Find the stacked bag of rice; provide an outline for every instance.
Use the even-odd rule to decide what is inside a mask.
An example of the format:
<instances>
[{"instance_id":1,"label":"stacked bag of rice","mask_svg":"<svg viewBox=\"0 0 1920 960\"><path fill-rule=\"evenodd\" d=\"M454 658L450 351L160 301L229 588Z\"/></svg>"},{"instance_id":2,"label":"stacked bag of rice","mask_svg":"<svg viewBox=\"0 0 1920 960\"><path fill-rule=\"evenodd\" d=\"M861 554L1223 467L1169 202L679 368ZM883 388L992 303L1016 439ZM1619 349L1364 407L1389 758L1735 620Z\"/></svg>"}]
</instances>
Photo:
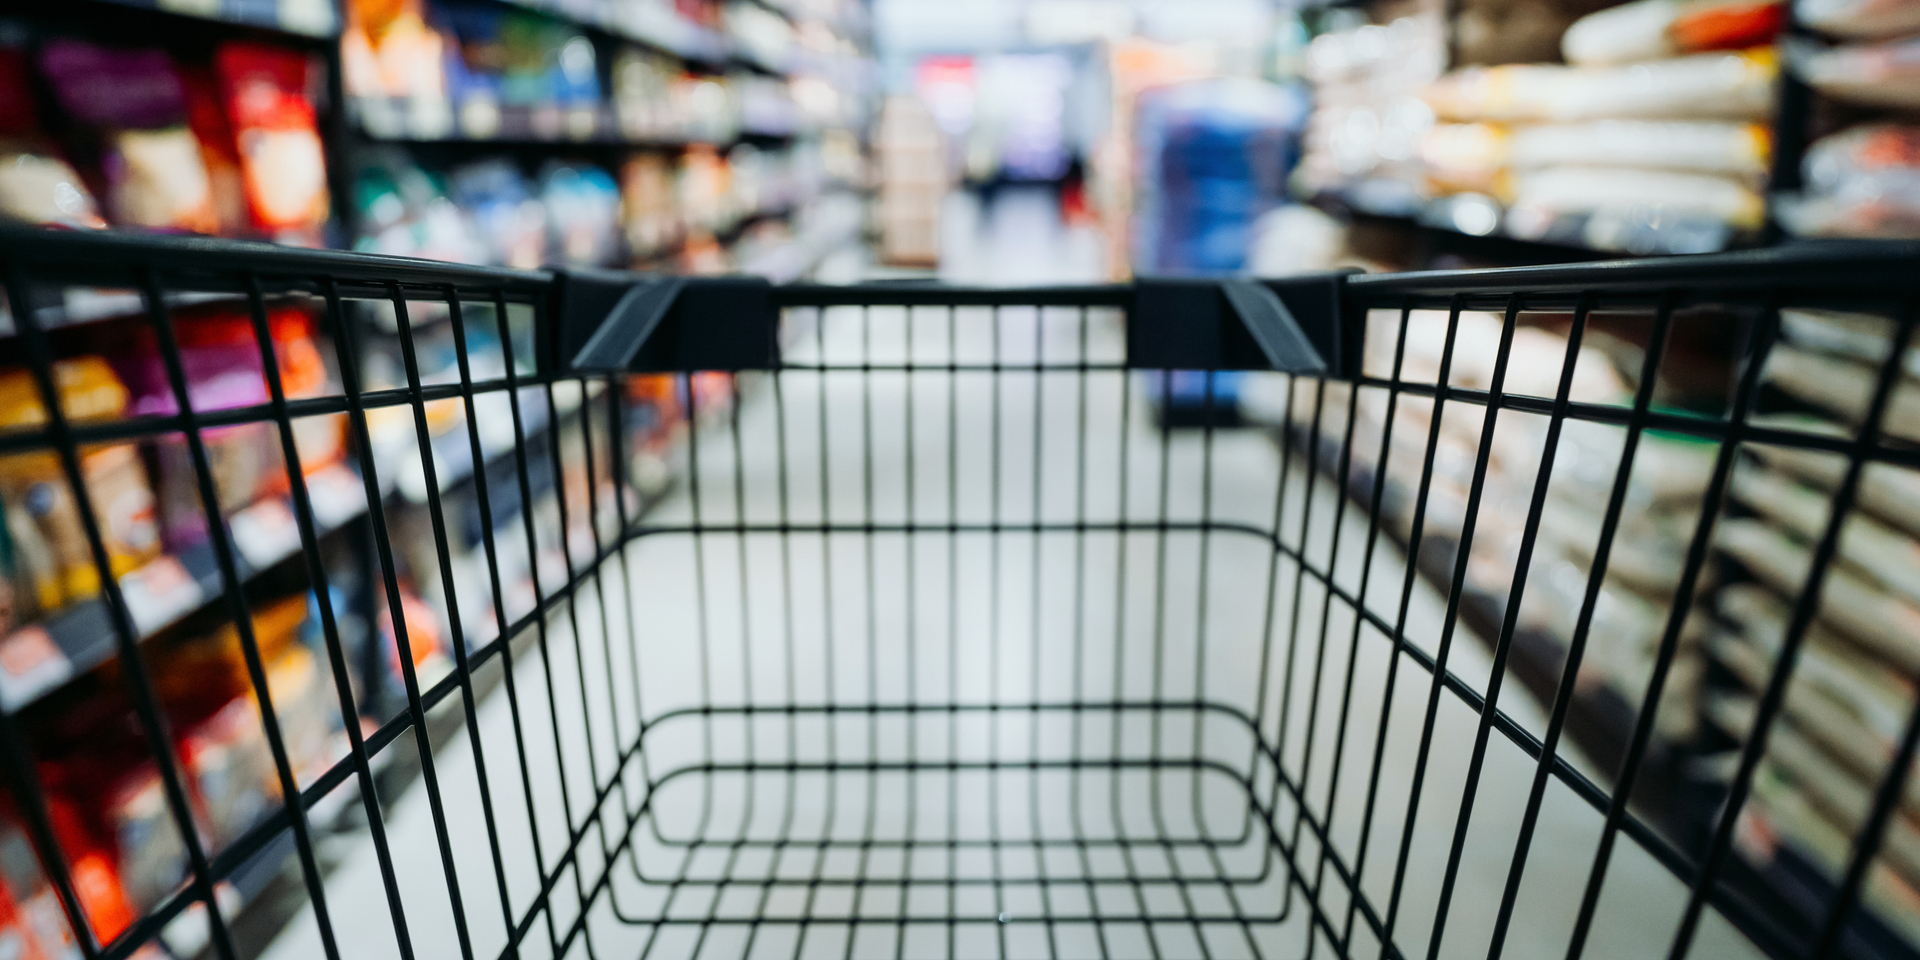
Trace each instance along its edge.
<instances>
[{"instance_id":1,"label":"stacked bag of rice","mask_svg":"<svg viewBox=\"0 0 1920 960\"><path fill-rule=\"evenodd\" d=\"M1914 704L1915 677L1920 675L1920 473L1888 463L1873 463L1863 470L1854 508L1841 526L1837 557L1826 573L1815 619L1806 633L1737 834L1740 853L1762 869L1789 857L1801 873L1808 868L1837 884ZM1796 598L1803 594L1815 545L1825 533L1847 462L1841 454L1755 443L1746 445L1730 484L1731 508L1715 529L1715 545L1728 562L1729 581L1715 601L1719 617L1708 649L1731 682L1708 689L1701 705L1707 722L1735 741L1747 741L1759 701L1778 662ZM1763 372L1766 384L1794 410L1755 417L1759 426L1834 437L1852 437L1865 417L1878 370L1889 348L1893 323L1881 316L1809 310L1783 311L1782 336ZM1893 935L1920 945L1920 785L1911 780L1864 887L1864 902ZM1883 420L1883 439L1920 441L1920 357L1910 353Z\"/></svg>"},{"instance_id":2,"label":"stacked bag of rice","mask_svg":"<svg viewBox=\"0 0 1920 960\"><path fill-rule=\"evenodd\" d=\"M1798 0L1794 9L1800 24L1819 32L1825 40L1806 39L1789 46L1789 67L1833 106L1819 113L1850 121L1813 143L1804 160L1802 194L1782 205L1781 220L1788 231L1804 236L1920 237L1920 3L1913 0Z\"/></svg>"},{"instance_id":3,"label":"stacked bag of rice","mask_svg":"<svg viewBox=\"0 0 1920 960\"><path fill-rule=\"evenodd\" d=\"M1780 0L1639 0L1584 16L1568 28L1560 44L1567 64L1519 64L1469 68L1449 74L1427 89L1426 99L1441 120L1422 147L1437 192L1474 190L1492 195L1507 205L1504 227L1512 235L1634 251L1688 252L1717 249L1762 225L1777 63L1773 42L1785 16Z\"/></svg>"}]
</instances>

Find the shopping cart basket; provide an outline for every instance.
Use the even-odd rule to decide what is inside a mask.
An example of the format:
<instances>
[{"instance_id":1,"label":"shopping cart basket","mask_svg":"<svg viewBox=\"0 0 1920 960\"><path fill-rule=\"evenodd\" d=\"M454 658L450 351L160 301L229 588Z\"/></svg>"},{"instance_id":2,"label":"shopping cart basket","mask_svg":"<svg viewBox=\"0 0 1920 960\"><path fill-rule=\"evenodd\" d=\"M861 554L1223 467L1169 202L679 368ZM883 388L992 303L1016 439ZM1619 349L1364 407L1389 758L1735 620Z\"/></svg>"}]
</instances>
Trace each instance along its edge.
<instances>
[{"instance_id":1,"label":"shopping cart basket","mask_svg":"<svg viewBox=\"0 0 1920 960\"><path fill-rule=\"evenodd\" d=\"M1792 762L1821 732L1807 677L1911 695L1910 663L1842 638L1866 610L1835 591L1903 573L1859 562L1857 529L1919 463L1902 393L1920 248L1870 245L1495 271L985 290L910 284L772 287L749 280L513 271L218 242L10 230L0 237L12 354L38 396L0 451L58 472L95 595L14 630L0 656L10 902L89 959L203 948L216 956L1017 956L1904 955L1913 923L1901 846L1920 716L1910 703L1828 783ZM181 725L178 647L192 619L224 623L258 719L264 807L238 825L214 812L222 767ZM147 566L128 572L92 457L129 442L182 478L202 518L196 600L168 606ZM62 360L117 347L67 320L111 295L136 311L112 336L151 343L172 408L112 419L78 408ZM307 588L324 703L340 728L335 754L300 746L264 633L266 580ZM148 778L144 817L100 813L109 780L78 781L57 755L64 716L109 701ZM262 403L202 403L188 321L210 302L240 311L266 387ZM1155 427L1177 371L1252 370L1240 401L1265 430ZM1789 513L1799 554L1746 550L1725 535L1768 516L1742 478L1764 447L1818 508ZM281 527L228 503L233 434L253 426L285 476ZM292 389L274 312L291 303L319 320L338 387ZM287 867L299 913L266 949L235 878L263 863ZM359 499L316 488L305 432L344 419ZM1773 587L1776 633L1725 645L1757 585ZM1851 358L1780 380L1813 342ZM336 572L340 529L360 551L363 591ZM1843 775L1858 783L1843 812L1821 806Z\"/></svg>"}]
</instances>

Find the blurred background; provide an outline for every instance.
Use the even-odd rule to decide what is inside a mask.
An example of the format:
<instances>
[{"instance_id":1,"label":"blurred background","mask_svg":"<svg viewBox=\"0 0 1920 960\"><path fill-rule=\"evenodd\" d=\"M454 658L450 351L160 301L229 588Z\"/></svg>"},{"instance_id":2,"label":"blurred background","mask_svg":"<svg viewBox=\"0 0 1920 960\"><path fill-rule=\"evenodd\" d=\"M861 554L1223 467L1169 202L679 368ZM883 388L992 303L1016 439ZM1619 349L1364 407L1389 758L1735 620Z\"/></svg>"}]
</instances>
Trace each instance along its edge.
<instances>
[{"instance_id":1,"label":"blurred background","mask_svg":"<svg viewBox=\"0 0 1920 960\"><path fill-rule=\"evenodd\" d=\"M1526 265L1920 235L1920 0L379 0L6 0L0 3L0 218L55 228L204 235L518 268L558 265L830 283L932 279L986 285L1098 283L1145 275L1254 275ZM233 427L210 440L293 761L309 772L346 754L349 730L377 731L407 704L390 611L399 608L423 683L448 675L458 642L483 643L499 631L485 603L450 604L499 563L507 615L532 610L536 558L557 574L593 493L617 484L585 458L583 396L558 393L524 412L541 464L529 487L542 538L517 556L482 557L472 477L510 485L515 438L502 394L486 398L473 424L456 405L429 406L425 447L405 407L370 416L366 451L347 435L344 416L310 417L296 437L320 523L328 602L349 658L330 668L268 424ZM49 458L0 461L0 707L26 731L96 934L108 941L177 888L186 856L118 690L112 625L69 492ZM145 642L212 849L224 849L279 804L236 635L214 603L221 591L183 439L89 450L85 473L133 624ZM1856 748L1897 737L1914 664L1920 495L1903 474L1864 495L1875 526L1848 569L1861 603L1832 624L1818 692L1788 702L1796 730L1742 824L1742 881L1767 903L1800 903L1831 889L1873 781ZM338 319L311 303L275 305L269 322L288 395L298 398L531 369L532 318L507 311L456 336L444 307L357 301ZM100 418L175 412L138 290L68 287L0 315L0 426L46 422L14 325L25 310L55 339L61 400ZM1672 789L1650 800L1679 833L1710 821L1756 671L1739 627L1778 627L1785 593L1757 575L1714 602L1728 626L1687 653L1658 737ZM1649 439L1641 456L1676 466L1643 489L1651 548L1607 584L1606 629L1626 652L1583 673L1575 741L1603 764L1619 750L1670 595L1630 571L1672 567L1693 514L1660 512L1699 493L1699 457L1681 441ZM741 402L732 377L630 379L616 402L632 454L617 492L644 511L674 491L689 430ZM1818 430L1857 419L1880 331L1809 313L1788 319L1792 363L1769 368L1770 386ZM214 410L267 402L245 303L189 296L171 299L194 405ZM43 872L11 816L0 817L0 960L81 956ZM1162 424L1253 425L1304 449L1305 416L1268 382L1223 375L1174 377L1158 395ZM1754 511L1724 552L1753 570L1803 554L1818 528L1792 509L1831 469L1783 461L1743 489ZM259 955L302 906L288 837L249 856L220 891L243 954ZM1910 800L1868 899L1875 948L1908 957L1920 939L1920 805ZM1678 410L1720 402L1735 348L1722 327L1680 323L1655 400ZM1589 341L1599 397L1630 396L1646 344L1601 322ZM314 809L333 863L370 842L351 790ZM197 957L210 948L195 904L140 956ZM395 462L371 492L399 549L392 559L373 556L360 456ZM456 506L451 557L433 557L426 448L440 494ZM418 782L420 763L403 742L374 771L391 798ZM1559 663L1567 638L1542 629L1523 639L1543 664ZM344 668L362 716L340 717L329 676ZM1585 583L1578 529L1551 560ZM1535 328L1552 363L1565 351L1564 317ZM1473 314L1460 334L1488 352L1500 325ZM433 717L434 744L450 741L464 719L448 710ZM1407 363L1437 362L1438 342L1409 344ZM1529 688L1549 703L1551 667Z\"/></svg>"}]
</instances>

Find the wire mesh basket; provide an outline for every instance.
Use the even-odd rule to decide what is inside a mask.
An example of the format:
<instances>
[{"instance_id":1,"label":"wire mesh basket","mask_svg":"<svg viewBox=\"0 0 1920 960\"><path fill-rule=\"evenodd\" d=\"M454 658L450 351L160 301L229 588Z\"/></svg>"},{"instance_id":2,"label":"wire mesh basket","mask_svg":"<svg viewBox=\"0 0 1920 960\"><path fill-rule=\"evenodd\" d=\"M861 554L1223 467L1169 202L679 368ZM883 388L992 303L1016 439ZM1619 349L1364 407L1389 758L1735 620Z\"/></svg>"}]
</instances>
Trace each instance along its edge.
<instances>
[{"instance_id":1,"label":"wire mesh basket","mask_svg":"<svg viewBox=\"0 0 1920 960\"><path fill-rule=\"evenodd\" d=\"M32 392L0 451L14 581L35 585L0 648L7 928L50 956L1079 956L1910 955L1919 929L1908 775L1916 743L1908 536L1920 422L1907 395L1916 249L1882 244L1559 268L1013 290L904 285L820 287L485 269L228 243L11 232L0 237L16 362ZM149 344L159 407L87 407L75 358ZM104 453L130 447L157 483L162 545L142 554L105 486ZM66 552L31 545L54 521L16 511L10 477L31 470L69 505ZM213 342L250 351L256 399L213 403L199 386ZM311 316L327 377L294 377L276 310ZM278 619L298 595L311 679L295 684ZM242 723L209 727L208 675L239 691ZM80 307L115 295L134 313L100 335ZM237 496L235 458L259 448L274 470ZM208 303L236 311L247 337L207 334ZM78 586L43 597L36 562Z\"/></svg>"}]
</instances>

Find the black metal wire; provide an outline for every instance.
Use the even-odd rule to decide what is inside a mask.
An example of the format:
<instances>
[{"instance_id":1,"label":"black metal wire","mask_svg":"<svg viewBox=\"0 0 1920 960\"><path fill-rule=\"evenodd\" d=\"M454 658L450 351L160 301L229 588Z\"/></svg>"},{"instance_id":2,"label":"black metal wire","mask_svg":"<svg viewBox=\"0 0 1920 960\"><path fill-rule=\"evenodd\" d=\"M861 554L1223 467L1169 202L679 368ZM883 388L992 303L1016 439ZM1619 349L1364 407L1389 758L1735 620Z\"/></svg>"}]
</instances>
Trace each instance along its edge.
<instances>
[{"instance_id":1,"label":"black metal wire","mask_svg":"<svg viewBox=\"0 0 1920 960\"><path fill-rule=\"evenodd\" d=\"M458 872L470 844L492 874L506 957L757 953L818 950L1072 955L1404 956L1421 937L1431 958L1485 900L1492 956L1508 947L1554 782L1602 826L1566 949L1578 957L1597 927L1610 858L1622 834L1689 887L1669 952L1686 956L1709 908L1781 955L1829 955L1858 945L1866 884L1920 748L1920 712L1907 720L1823 913L1784 919L1733 865L1734 831L1786 696L1865 468L1920 468L1920 449L1882 431L1914 321L1906 306L1862 423L1836 436L1753 422L1778 311L1800 305L1879 309L1912 301L1906 246L1345 280L1343 329L1377 309L1397 314L1390 370L1340 370L1347 385L1289 379L1275 447L1249 455L1212 373L1199 370L1198 431L1181 435L1172 370L1141 387L1129 363L1102 353L1133 301L1125 286L1001 291L886 286L781 288L773 301L815 329L781 370L733 380L725 417L707 417L689 370L673 375L685 448L676 520L632 510L635 443L626 375L569 369L553 276L201 243L65 236L40 244L0 230L7 292L47 422L0 436L0 455L53 452L74 498L128 692L188 859L188 879L107 946L94 943L21 711L0 715L0 764L18 817L85 957L127 958L195 902L207 909L214 952L239 956L213 891L278 837L288 837L326 956L341 955L342 892L329 882L311 809L333 789L357 789L399 953L485 955L493 908L464 901ZM86 490L83 449L183 434L227 614L234 622L283 804L223 850L204 849L191 792ZM1653 771L1655 725L1698 586L1713 574L1715 524L1742 444L1841 454L1848 464L1718 815L1696 810L1694 834L1628 802ZM1595 778L1571 753L1584 733L1581 674L1642 437L1655 430L1712 441L1718 448L1645 689L1614 736L1625 761ZM251 624L250 575L222 515L206 430L271 423L345 732L346 755L300 785ZM1541 699L1548 722L1539 735L1502 708L1523 657L1522 607L1567 421L1624 430L1578 614ZM73 424L60 408L52 361L65 346L26 309L38 284L137 286L179 413ZM300 418L344 416L356 449L405 706L389 716L348 650L294 433ZM167 298L179 292L227 292L246 310L259 346L269 402L220 412L195 410ZM1545 418L1513 567L1491 625L1476 625L1470 570L1502 413ZM454 936L429 944L410 925L376 772L384 750L412 736ZM1729 413L1706 416L1657 406L1678 312L1715 303L1762 332L1738 367ZM271 298L309 297L334 331L340 395L288 398L266 314ZM1504 883L1483 892L1463 882L1467 845L1485 816L1494 751L1517 753L1532 771ZM1575 398L1575 371L1599 316L1652 317L1631 404ZM428 538L397 546L400 504L384 490L368 414L405 405L421 460ZM453 669L431 682L417 674L401 591L408 560L436 563ZM429 727L446 699L458 696L484 833L455 830ZM1515 332L1543 312L1571 316L1553 397L1507 389ZM346 303L366 298L390 306L405 385L369 390L362 360L376 340ZM1472 711L1474 732L1458 801L1427 785L1443 709ZM1454 385L1464 312L1502 312L1488 385ZM441 476L426 408L456 401L465 417L471 483ZM446 308L457 378L434 383L423 362L421 302ZM1415 399L1432 407L1417 477L1393 476L1396 420ZM498 490L480 418L502 392L512 419L511 490ZM1435 885L1414 890L1421 814L1439 804L1451 827ZM467 324L473 307L492 307L504 375L476 380ZM1408 381L1409 330L1448 312L1433 382ZM481 670L497 655L514 747L488 742ZM1443 462L1443 420L1456 403L1480 408L1478 438L1464 462ZM471 495L485 584L462 582L456 522ZM1396 604L1370 594L1389 531L1407 563ZM1484 683L1458 675L1460 629L1485 635L1492 663ZM506 537L524 541L533 604L515 616ZM1411 637L1423 577L1444 599L1434 643ZM685 561L689 597L652 597L646 571ZM525 375L509 309L531 307L541 344ZM1363 390L1386 399L1376 445L1361 431ZM518 764L520 802L492 794L498 764ZM1390 743L1394 723L1419 733L1409 772ZM499 628L485 644L466 635L476 601ZM1426 673L1421 710L1400 686L1405 665ZM1442 496L1465 502L1455 531L1429 508ZM551 726L552 768L536 759L540 724ZM1246 504L1245 465L1256 464L1259 506ZM817 629L797 602L820 588ZM524 829L532 865L506 854ZM1414 896L1434 921L1411 931ZM1012 346L1032 318L1032 356ZM695 647L671 670L668 643ZM688 613L687 637L659 625ZM561 809L540 809L550 780Z\"/></svg>"}]
</instances>

